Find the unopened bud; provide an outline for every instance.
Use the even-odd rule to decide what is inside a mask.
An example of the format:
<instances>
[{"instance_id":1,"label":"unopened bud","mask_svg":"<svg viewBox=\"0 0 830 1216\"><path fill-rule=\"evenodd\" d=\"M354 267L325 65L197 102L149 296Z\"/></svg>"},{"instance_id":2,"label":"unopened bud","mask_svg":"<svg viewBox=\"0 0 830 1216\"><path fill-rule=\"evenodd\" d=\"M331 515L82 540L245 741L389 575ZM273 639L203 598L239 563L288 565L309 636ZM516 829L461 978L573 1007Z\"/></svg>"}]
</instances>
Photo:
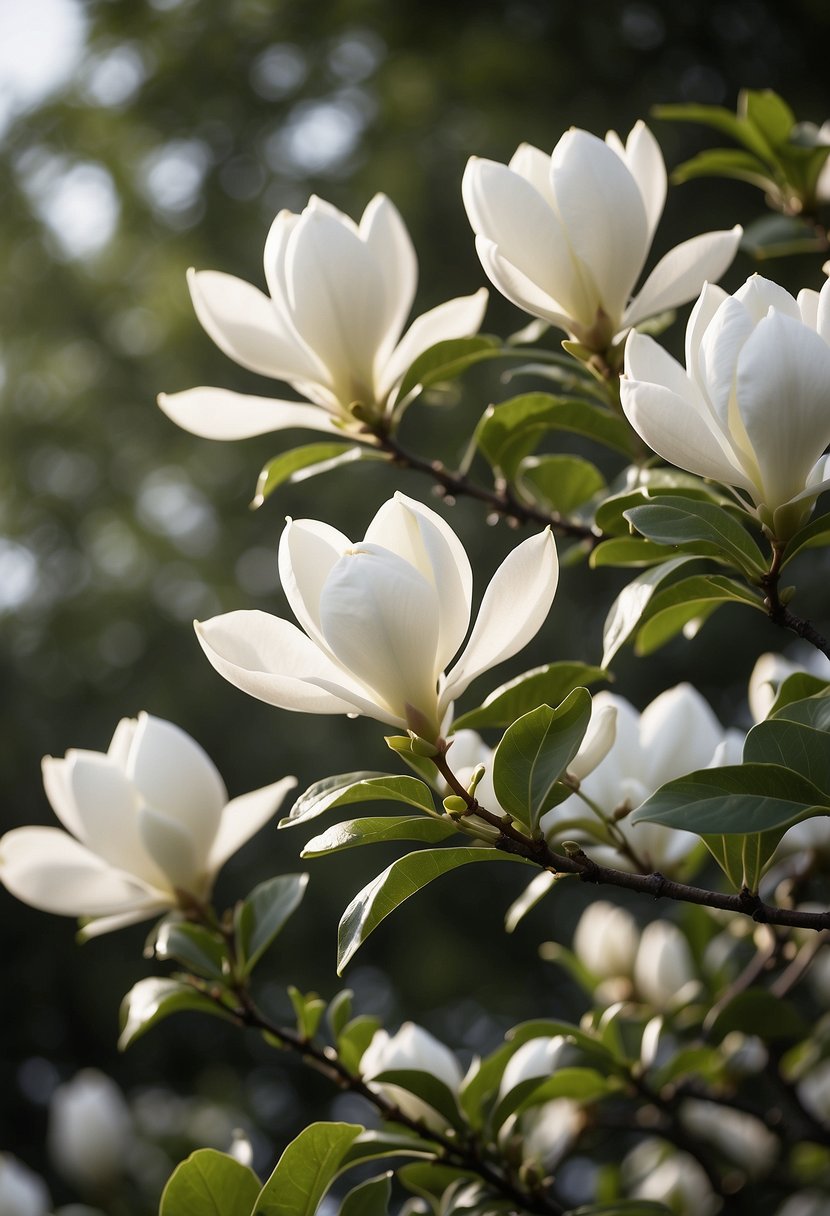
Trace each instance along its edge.
<instances>
[{"instance_id":1,"label":"unopened bud","mask_svg":"<svg viewBox=\"0 0 830 1216\"><path fill-rule=\"evenodd\" d=\"M449 795L443 801L444 808L448 814L454 817L463 815L467 812L469 808L465 799L457 795Z\"/></svg>"}]
</instances>

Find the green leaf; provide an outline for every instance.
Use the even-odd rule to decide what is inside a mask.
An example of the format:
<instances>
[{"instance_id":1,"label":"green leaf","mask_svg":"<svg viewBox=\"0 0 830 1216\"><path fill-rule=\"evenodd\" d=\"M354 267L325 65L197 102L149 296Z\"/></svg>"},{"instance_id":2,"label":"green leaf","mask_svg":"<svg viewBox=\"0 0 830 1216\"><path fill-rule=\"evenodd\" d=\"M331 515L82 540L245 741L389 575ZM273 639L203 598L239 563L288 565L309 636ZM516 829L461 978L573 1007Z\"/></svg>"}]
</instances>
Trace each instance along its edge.
<instances>
[{"instance_id":1,"label":"green leaf","mask_svg":"<svg viewBox=\"0 0 830 1216\"><path fill-rule=\"evenodd\" d=\"M326 1017L333 1038L336 1042L348 1023L351 1016L353 993L351 989L346 988L337 993L329 1003Z\"/></svg>"},{"instance_id":2,"label":"green leaf","mask_svg":"<svg viewBox=\"0 0 830 1216\"><path fill-rule=\"evenodd\" d=\"M796 721L787 720L783 718L769 718L749 730L744 744L743 757L744 762L769 763L793 770L806 778L823 793L830 805L830 738L826 732Z\"/></svg>"},{"instance_id":3,"label":"green leaf","mask_svg":"<svg viewBox=\"0 0 830 1216\"><path fill-rule=\"evenodd\" d=\"M301 852L302 857L316 857L358 846L395 840L409 840L436 843L458 833L458 826L448 818L427 817L420 815L373 817L351 820L335 825L308 842Z\"/></svg>"},{"instance_id":4,"label":"green leaf","mask_svg":"<svg viewBox=\"0 0 830 1216\"><path fill-rule=\"evenodd\" d=\"M815 518L808 524L796 532L790 539L785 547L782 562L782 568L801 552L805 549L830 544L830 513Z\"/></svg>"},{"instance_id":5,"label":"green leaf","mask_svg":"<svg viewBox=\"0 0 830 1216\"><path fill-rule=\"evenodd\" d=\"M295 985L289 985L287 991L295 1014L298 1034L303 1038L310 1040L315 1037L327 1003L314 992L303 994Z\"/></svg>"},{"instance_id":6,"label":"green leaf","mask_svg":"<svg viewBox=\"0 0 830 1216\"><path fill-rule=\"evenodd\" d=\"M703 177L713 176L745 181L765 191L775 191L776 183L767 164L750 152L728 148L714 148L700 152L674 169L671 176L673 184L680 184Z\"/></svg>"},{"instance_id":7,"label":"green leaf","mask_svg":"<svg viewBox=\"0 0 830 1216\"><path fill-rule=\"evenodd\" d=\"M607 1204L603 1204L582 1206L569 1212L567 1216L672 1216L671 1210L661 1203L655 1201L639 1200L617 1200Z\"/></svg>"},{"instance_id":8,"label":"green leaf","mask_svg":"<svg viewBox=\"0 0 830 1216\"><path fill-rule=\"evenodd\" d=\"M545 393L538 392L521 395L499 404L489 406L479 423L475 437L480 450L492 467L512 481L521 462L531 454L545 434L552 430L561 429L582 434L630 457L632 453L632 438L630 429L622 419L608 410L578 398L564 398Z\"/></svg>"},{"instance_id":9,"label":"green leaf","mask_svg":"<svg viewBox=\"0 0 830 1216\"><path fill-rule=\"evenodd\" d=\"M534 831L538 828L540 818L555 802L551 798L554 787L577 752L587 729L591 714L591 698L586 689L577 688L556 709L543 705L519 718L504 734L493 755L493 783L499 803L506 812Z\"/></svg>"},{"instance_id":10,"label":"green leaf","mask_svg":"<svg viewBox=\"0 0 830 1216\"><path fill-rule=\"evenodd\" d=\"M602 542L593 549L589 557L589 564L592 568L607 567L649 567L671 559L675 553L674 548L657 544L638 537L614 537Z\"/></svg>"},{"instance_id":11,"label":"green leaf","mask_svg":"<svg viewBox=\"0 0 830 1216\"><path fill-rule=\"evenodd\" d=\"M660 544L677 545L702 541L717 547L726 559L753 578L759 578L765 573L766 565L764 555L748 532L726 511L714 504L675 496L668 498L658 498L644 506L632 508L624 512L626 518L648 539Z\"/></svg>"},{"instance_id":12,"label":"green leaf","mask_svg":"<svg viewBox=\"0 0 830 1216\"><path fill-rule=\"evenodd\" d=\"M567 1098L589 1102L607 1095L610 1089L619 1088L615 1078L610 1078L591 1068L575 1067L557 1068L553 1076L529 1078L519 1082L499 1100L492 1113L490 1124L495 1133L513 1113L523 1111L543 1102L560 1098Z\"/></svg>"},{"instance_id":13,"label":"green leaf","mask_svg":"<svg viewBox=\"0 0 830 1216\"><path fill-rule=\"evenodd\" d=\"M432 792L426 784L415 777L356 772L327 778L313 784L296 802L286 818L280 821L279 828L296 825L335 807L371 801L401 802L433 815L435 810Z\"/></svg>"},{"instance_id":14,"label":"green leaf","mask_svg":"<svg viewBox=\"0 0 830 1216\"><path fill-rule=\"evenodd\" d=\"M341 1160L341 1171L359 1164L388 1157L433 1157L433 1152L425 1146L425 1140L410 1134L393 1132L384 1129L364 1131L353 1141Z\"/></svg>"},{"instance_id":15,"label":"green leaf","mask_svg":"<svg viewBox=\"0 0 830 1216\"><path fill-rule=\"evenodd\" d=\"M734 996L720 1011L711 1026L707 1027L707 1032L717 1043L732 1031L755 1035L762 1027L764 1040L768 1042L805 1038L810 1029L801 1015L791 1003L776 996L765 988L750 988Z\"/></svg>"},{"instance_id":16,"label":"green leaf","mask_svg":"<svg viewBox=\"0 0 830 1216\"><path fill-rule=\"evenodd\" d=\"M811 697L815 694L825 694L828 688L828 680L823 679L808 672L795 672L782 681L777 691L774 702L767 717L775 717L780 715L780 711L791 704Z\"/></svg>"},{"instance_id":17,"label":"green leaf","mask_svg":"<svg viewBox=\"0 0 830 1216\"><path fill-rule=\"evenodd\" d=\"M251 1216L260 1191L260 1183L254 1172L230 1156L212 1149L199 1149L178 1165L169 1179L161 1196L159 1216Z\"/></svg>"},{"instance_id":18,"label":"green leaf","mask_svg":"<svg viewBox=\"0 0 830 1216\"><path fill-rule=\"evenodd\" d=\"M795 722L799 722L820 731L830 732L830 689L826 689L803 700L791 702L775 710L775 718Z\"/></svg>"},{"instance_id":19,"label":"green leaf","mask_svg":"<svg viewBox=\"0 0 830 1216\"><path fill-rule=\"evenodd\" d=\"M628 485L628 474L619 479L619 486L615 483L613 490L595 510L595 525L600 531L611 536L630 536L633 528L623 513L630 508L651 504L659 498L672 498L676 496L720 505L728 509L736 510L733 499L727 497L715 487L690 474L669 468L659 467L637 470L637 486Z\"/></svg>"},{"instance_id":20,"label":"green leaf","mask_svg":"<svg viewBox=\"0 0 830 1216\"><path fill-rule=\"evenodd\" d=\"M362 1182L347 1194L340 1205L338 1216L387 1216L389 1202L391 1195L391 1179L392 1175L391 1171Z\"/></svg>"},{"instance_id":21,"label":"green leaf","mask_svg":"<svg viewBox=\"0 0 830 1216\"><path fill-rule=\"evenodd\" d=\"M826 813L828 799L808 780L792 770L772 764L751 763L701 770L674 780L663 786L632 814L630 823L651 822L695 832L699 835L741 834L783 830L795 822L812 815Z\"/></svg>"},{"instance_id":22,"label":"green leaf","mask_svg":"<svg viewBox=\"0 0 830 1216\"><path fill-rule=\"evenodd\" d=\"M362 460L386 460L383 454L366 445L346 446L341 442L328 441L311 444L282 453L268 462L260 472L251 506L259 508L277 488L287 482L298 482L340 466Z\"/></svg>"},{"instance_id":23,"label":"green leaf","mask_svg":"<svg viewBox=\"0 0 830 1216\"><path fill-rule=\"evenodd\" d=\"M774 148L787 141L796 122L795 116L788 104L771 89L755 90L746 89L741 93L741 111L747 119L760 133L763 139Z\"/></svg>"},{"instance_id":24,"label":"green leaf","mask_svg":"<svg viewBox=\"0 0 830 1216\"><path fill-rule=\"evenodd\" d=\"M589 686L599 681L608 679L608 673L602 668L577 662L556 662L529 670L493 691L480 706L458 717L453 724L453 731L470 728L478 730L489 727L506 728L522 715L544 704L558 706L575 688Z\"/></svg>"},{"instance_id":25,"label":"green leaf","mask_svg":"<svg viewBox=\"0 0 830 1216\"><path fill-rule=\"evenodd\" d=\"M656 117L669 120L700 123L730 136L768 163L772 151L767 141L759 130L741 113L735 114L720 106L689 104L656 105L652 111Z\"/></svg>"},{"instance_id":26,"label":"green leaf","mask_svg":"<svg viewBox=\"0 0 830 1216\"><path fill-rule=\"evenodd\" d=\"M234 918L234 927L237 955L244 965L244 973L249 974L302 901L308 880L308 874L288 874L269 879L256 887L248 897L236 906Z\"/></svg>"},{"instance_id":27,"label":"green leaf","mask_svg":"<svg viewBox=\"0 0 830 1216\"><path fill-rule=\"evenodd\" d=\"M419 1098L440 1115L449 1124L457 1128L461 1125L459 1110L454 1094L446 1084L437 1077L426 1071L414 1069L394 1068L372 1076L372 1082L378 1082L396 1086Z\"/></svg>"},{"instance_id":28,"label":"green leaf","mask_svg":"<svg viewBox=\"0 0 830 1216\"><path fill-rule=\"evenodd\" d=\"M610 608L603 627L603 650L602 665L605 669L619 650L629 639L637 628L650 601L661 584L674 576L679 569L697 559L690 557L677 557L645 571L637 577L622 590Z\"/></svg>"},{"instance_id":29,"label":"green leaf","mask_svg":"<svg viewBox=\"0 0 830 1216\"><path fill-rule=\"evenodd\" d=\"M524 859L488 848L478 848L470 846L424 850L410 854L394 862L359 893L348 906L341 919L338 932L338 974L340 974L360 946L377 926L404 901L438 877L461 866L478 862L518 861L527 864Z\"/></svg>"},{"instance_id":30,"label":"green leaf","mask_svg":"<svg viewBox=\"0 0 830 1216\"><path fill-rule=\"evenodd\" d=\"M364 1130L361 1126L343 1123L318 1122L307 1127L286 1147L273 1172L260 1193L252 1216L313 1216L323 1196L336 1175L347 1150Z\"/></svg>"},{"instance_id":31,"label":"green leaf","mask_svg":"<svg viewBox=\"0 0 830 1216\"><path fill-rule=\"evenodd\" d=\"M541 502L550 509L566 515L586 503L606 487L605 479L595 465L581 457L569 455L549 455L539 457L531 456L524 459L518 467L516 481L521 492L532 501Z\"/></svg>"},{"instance_id":32,"label":"green leaf","mask_svg":"<svg viewBox=\"0 0 830 1216\"><path fill-rule=\"evenodd\" d=\"M542 871L533 878L525 889L520 895L510 906L505 914L505 932L513 933L524 918L548 893L558 882L569 876L562 874L555 874L549 871Z\"/></svg>"},{"instance_id":33,"label":"green leaf","mask_svg":"<svg viewBox=\"0 0 830 1216\"><path fill-rule=\"evenodd\" d=\"M663 590L653 596L643 616L643 623L637 634L635 650L638 655L650 654L668 641L689 624L700 619L704 620L723 604L731 602L744 604L766 613L761 596L742 584L722 576L712 575L699 575L682 580Z\"/></svg>"},{"instance_id":34,"label":"green leaf","mask_svg":"<svg viewBox=\"0 0 830 1216\"><path fill-rule=\"evenodd\" d=\"M123 999L120 1010L120 1021L121 1031L118 1042L119 1049L124 1050L157 1023L174 1013L186 1011L193 1011L231 1019L231 1012L197 991L189 984L173 977L148 977L135 984Z\"/></svg>"},{"instance_id":35,"label":"green leaf","mask_svg":"<svg viewBox=\"0 0 830 1216\"><path fill-rule=\"evenodd\" d=\"M160 922L154 944L155 956L163 961L176 960L193 973L212 979L223 979L227 973L228 961L224 943L219 935L202 926L189 922L168 918Z\"/></svg>"},{"instance_id":36,"label":"green leaf","mask_svg":"<svg viewBox=\"0 0 830 1216\"><path fill-rule=\"evenodd\" d=\"M349 1071L358 1072L360 1061L380 1025L380 1021L375 1015L360 1015L347 1022L337 1037L337 1043L338 1053L342 1063Z\"/></svg>"},{"instance_id":37,"label":"green leaf","mask_svg":"<svg viewBox=\"0 0 830 1216\"><path fill-rule=\"evenodd\" d=\"M741 250L757 260L790 255L801 252L820 252L822 248L821 240L814 227L805 220L790 216L778 214L771 214L758 219L745 228L740 245Z\"/></svg>"},{"instance_id":38,"label":"green leaf","mask_svg":"<svg viewBox=\"0 0 830 1216\"><path fill-rule=\"evenodd\" d=\"M470 367L484 360L504 355L499 338L480 335L475 337L450 339L439 342L420 354L405 373L399 387L396 399L398 403L403 403L420 391L438 383L445 382L457 377Z\"/></svg>"},{"instance_id":39,"label":"green leaf","mask_svg":"<svg viewBox=\"0 0 830 1216\"><path fill-rule=\"evenodd\" d=\"M701 839L736 891L746 889L756 891L767 863L777 847L784 832L780 830L750 833L743 835L703 835Z\"/></svg>"}]
</instances>

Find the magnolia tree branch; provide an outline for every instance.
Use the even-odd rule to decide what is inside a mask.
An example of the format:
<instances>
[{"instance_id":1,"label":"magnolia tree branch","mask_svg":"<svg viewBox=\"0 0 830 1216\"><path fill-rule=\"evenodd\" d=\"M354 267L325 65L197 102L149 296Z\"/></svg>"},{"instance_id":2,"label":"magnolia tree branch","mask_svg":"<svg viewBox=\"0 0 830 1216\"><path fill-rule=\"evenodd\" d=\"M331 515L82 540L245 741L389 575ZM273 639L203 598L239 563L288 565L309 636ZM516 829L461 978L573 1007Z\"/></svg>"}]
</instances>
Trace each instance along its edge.
<instances>
[{"instance_id":1,"label":"magnolia tree branch","mask_svg":"<svg viewBox=\"0 0 830 1216\"><path fill-rule=\"evenodd\" d=\"M769 619L778 626L788 629L813 646L830 660L830 642L816 630L810 621L801 618L792 613L781 598L780 587L781 564L784 548L774 543L772 561L768 572L760 581L766 596L765 605Z\"/></svg>"}]
</instances>

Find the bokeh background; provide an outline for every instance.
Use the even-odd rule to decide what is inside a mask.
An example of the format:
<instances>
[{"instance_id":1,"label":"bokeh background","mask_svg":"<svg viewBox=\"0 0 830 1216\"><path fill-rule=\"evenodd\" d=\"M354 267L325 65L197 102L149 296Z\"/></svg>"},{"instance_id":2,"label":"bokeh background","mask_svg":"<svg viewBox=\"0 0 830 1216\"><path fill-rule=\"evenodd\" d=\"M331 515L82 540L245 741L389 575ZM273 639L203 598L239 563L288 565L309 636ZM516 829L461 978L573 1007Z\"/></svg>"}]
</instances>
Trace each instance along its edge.
<instances>
[{"instance_id":1,"label":"bokeh background","mask_svg":"<svg viewBox=\"0 0 830 1216\"><path fill-rule=\"evenodd\" d=\"M256 703L224 683L205 662L190 621L241 606L287 612L276 576L276 544L285 514L323 518L356 535L396 487L426 498L424 480L370 465L283 489L257 513L248 508L260 466L295 437L283 435L230 444L209 443L178 431L154 405L156 393L212 383L243 391L284 393L222 357L196 323L184 283L187 266L225 270L261 284L261 247L277 209L301 209L313 191L356 216L376 190L388 192L403 213L420 255L419 311L484 282L460 199L460 177L469 154L507 159L521 139L549 150L568 126L625 131L659 101L699 101L734 106L740 86L780 90L802 119L822 122L830 113L827 67L830 9L820 0L707 2L488 0L0 0L0 777L2 828L51 820L39 777L40 756L73 746L104 750L118 719L144 709L179 723L207 748L234 794L296 772L301 786L333 772L393 766L375 722L298 718ZM0 1144L48 1176L57 1202L73 1194L50 1164L45 1144L47 1102L55 1085L86 1065L108 1070L141 1107L161 1146L144 1159L147 1194L135 1188L124 1211L149 1212L172 1153L227 1136L221 1110L253 1131L260 1168L313 1111L331 1110L325 1087L221 1024L175 1018L120 1058L115 1051L119 997L155 965L141 958L143 927L75 948L73 925L20 906L1 889ZM362 1007L394 1023L414 1016L459 1048L491 1046L505 1027L530 1013L567 1013L569 995L561 973L538 962L538 941L571 925L583 894L545 904L509 939L501 920L522 876L462 877L403 908L373 937L346 977ZM692 645L680 640L649 661L618 658L616 690L640 705L691 673L726 723L740 722L747 676L758 653L781 643L770 627L728 607ZM265 984L278 1008L286 981L333 996L335 924L347 900L393 856L363 851L313 863L307 903L270 957ZM531 664L560 657L598 661L601 622L620 579L566 570L550 622L532 649L477 688L481 692ZM470 375L458 396L410 411L406 434L409 445L452 462L482 408L519 390L488 373ZM655 254L703 229L751 220L764 206L751 187L697 182L671 191ZM218 898L230 902L270 873L296 869L303 835L266 830L223 874ZM515 538L503 527L487 529L478 508L459 502L450 518L477 560L480 588ZM706 144L703 130L653 123L670 166ZM803 256L764 269L792 287L821 285L819 260ZM826 570L806 578L805 613L827 621ZM516 309L494 298L485 328L505 334L524 323ZM726 284L736 287L754 267L741 255ZM679 347L685 313L666 340Z\"/></svg>"}]
</instances>

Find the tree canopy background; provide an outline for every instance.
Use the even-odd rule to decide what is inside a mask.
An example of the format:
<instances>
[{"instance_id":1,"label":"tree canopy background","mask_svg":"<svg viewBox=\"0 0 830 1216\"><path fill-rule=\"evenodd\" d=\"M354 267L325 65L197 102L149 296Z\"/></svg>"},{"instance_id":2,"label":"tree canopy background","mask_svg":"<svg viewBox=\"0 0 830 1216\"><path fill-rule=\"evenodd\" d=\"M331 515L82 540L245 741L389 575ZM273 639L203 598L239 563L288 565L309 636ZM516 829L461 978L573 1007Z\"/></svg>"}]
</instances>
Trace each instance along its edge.
<instances>
[{"instance_id":1,"label":"tree canopy background","mask_svg":"<svg viewBox=\"0 0 830 1216\"><path fill-rule=\"evenodd\" d=\"M570 125L624 133L657 102L697 101L734 106L739 87L777 89L800 117L821 123L830 113L826 65L830 12L819 0L745 0L691 5L603 0L579 7L556 0L455 0L454 4L381 0L85 0L2 1L0 20L11 32L0 55L0 383L0 677L3 828L52 819L39 779L39 757L79 746L104 751L118 719L144 709L177 722L204 745L235 794L295 772L302 786L328 773L389 764L377 723L319 718L312 723L254 702L223 682L202 657L190 621L243 606L288 612L276 575L276 546L284 514L324 518L356 536L395 487L426 499L424 480L373 466L283 489L257 513L247 510L259 468L294 436L214 444L178 431L154 405L156 394L206 383L266 394L279 388L234 365L215 348L195 320L185 285L186 267L221 269L261 284L261 250L278 209L300 210L313 191L355 216L379 189L392 196L408 225L420 257L419 310L484 282L460 199L460 180L469 154L506 160L521 139L549 150ZM75 949L72 924L22 907L0 890L4 947L2 1146L44 1170L45 1101L55 1083L86 1064L106 1068L127 1087L195 1088L239 1104L278 1145L306 1120L305 1102L325 1103L329 1094L222 1026L175 1020L118 1059L115 1052L119 996L142 974L140 927ZM559 974L537 963L537 940L575 915L565 904L545 905L512 940L502 936L501 912L517 891L512 874L497 899L469 879L437 892L429 921L424 904L400 912L373 940L348 978L363 1003L390 1018L418 1017L456 1046L489 1046L504 1026L532 1010L556 1013L567 999ZM695 679L726 723L740 717L746 678L758 653L781 642L763 621L736 634L728 611L698 655L681 641L647 662L618 661L616 691L641 705L695 668ZM334 936L338 913L371 872L349 856L314 863L305 917L286 932L273 956L273 981L334 993ZM598 661L598 629L619 579L567 570L547 629L494 683L547 657ZM699 231L749 219L763 210L757 191L703 181L672 189L654 254ZM412 447L453 462L475 416L511 387L471 374L457 400L411 410L406 433ZM230 901L269 873L297 869L302 836L268 830L228 867L219 891ZM479 588L515 538L505 527L485 531L477 507L459 502L451 521L478 558ZM654 122L669 167L706 144L705 131ZM821 285L816 258L796 258L769 270L790 287ZM56 40L63 55L37 96L21 84ZM485 327L504 334L525 323L516 309L493 297ZM740 255L725 285L735 288L754 267ZM735 658L724 687L718 644ZM671 332L678 347L685 313Z\"/></svg>"}]
</instances>

